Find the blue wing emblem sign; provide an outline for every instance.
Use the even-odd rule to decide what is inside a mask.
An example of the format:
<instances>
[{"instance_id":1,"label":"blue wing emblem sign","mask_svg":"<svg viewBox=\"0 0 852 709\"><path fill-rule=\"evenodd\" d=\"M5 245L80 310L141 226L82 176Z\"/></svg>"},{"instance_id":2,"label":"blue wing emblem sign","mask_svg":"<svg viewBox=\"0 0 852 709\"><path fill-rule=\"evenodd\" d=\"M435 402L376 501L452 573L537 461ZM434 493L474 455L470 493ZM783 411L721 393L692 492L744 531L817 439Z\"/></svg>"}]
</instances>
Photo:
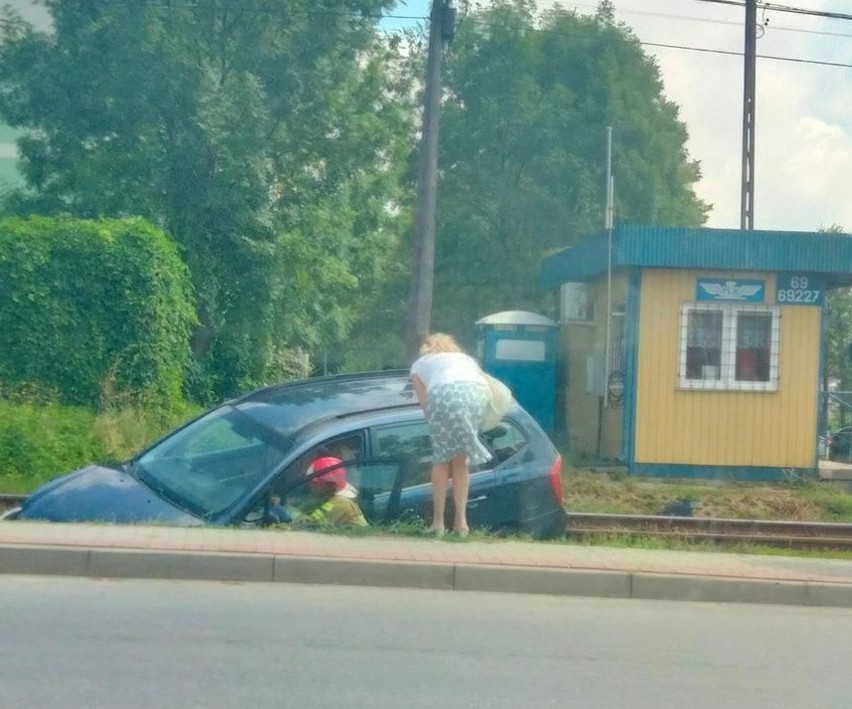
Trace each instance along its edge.
<instances>
[{"instance_id":1,"label":"blue wing emblem sign","mask_svg":"<svg viewBox=\"0 0 852 709\"><path fill-rule=\"evenodd\" d=\"M761 280L712 278L699 278L696 284L696 301L732 301L757 303L764 302L765 296L765 282Z\"/></svg>"}]
</instances>

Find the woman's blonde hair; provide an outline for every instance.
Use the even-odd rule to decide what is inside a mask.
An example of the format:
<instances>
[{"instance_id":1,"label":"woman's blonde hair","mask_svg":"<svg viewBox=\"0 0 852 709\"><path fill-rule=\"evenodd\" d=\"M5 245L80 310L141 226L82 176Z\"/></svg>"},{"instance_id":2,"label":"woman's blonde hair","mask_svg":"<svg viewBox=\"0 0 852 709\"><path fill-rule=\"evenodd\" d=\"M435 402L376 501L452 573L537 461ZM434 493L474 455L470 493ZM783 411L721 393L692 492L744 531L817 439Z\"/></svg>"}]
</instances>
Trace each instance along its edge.
<instances>
[{"instance_id":1,"label":"woman's blonde hair","mask_svg":"<svg viewBox=\"0 0 852 709\"><path fill-rule=\"evenodd\" d=\"M423 341L418 352L422 355L429 353L452 352L464 352L452 336L443 333L434 333L427 336Z\"/></svg>"}]
</instances>

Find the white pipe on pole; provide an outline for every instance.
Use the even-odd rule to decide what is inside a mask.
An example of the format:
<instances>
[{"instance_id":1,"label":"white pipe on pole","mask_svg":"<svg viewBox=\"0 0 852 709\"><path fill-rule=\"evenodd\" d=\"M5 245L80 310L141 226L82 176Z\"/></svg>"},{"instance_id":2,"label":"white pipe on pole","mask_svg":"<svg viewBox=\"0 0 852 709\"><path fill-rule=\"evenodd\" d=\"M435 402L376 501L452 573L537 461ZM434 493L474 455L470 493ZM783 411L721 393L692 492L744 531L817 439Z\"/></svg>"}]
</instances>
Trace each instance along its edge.
<instances>
[{"instance_id":1,"label":"white pipe on pole","mask_svg":"<svg viewBox=\"0 0 852 709\"><path fill-rule=\"evenodd\" d=\"M614 203L614 179L611 172L612 152L612 128L607 126L607 150L606 185L605 227L607 231L607 280L605 354L604 371L604 408L609 407L609 387L611 352L611 323L612 301L612 248Z\"/></svg>"}]
</instances>

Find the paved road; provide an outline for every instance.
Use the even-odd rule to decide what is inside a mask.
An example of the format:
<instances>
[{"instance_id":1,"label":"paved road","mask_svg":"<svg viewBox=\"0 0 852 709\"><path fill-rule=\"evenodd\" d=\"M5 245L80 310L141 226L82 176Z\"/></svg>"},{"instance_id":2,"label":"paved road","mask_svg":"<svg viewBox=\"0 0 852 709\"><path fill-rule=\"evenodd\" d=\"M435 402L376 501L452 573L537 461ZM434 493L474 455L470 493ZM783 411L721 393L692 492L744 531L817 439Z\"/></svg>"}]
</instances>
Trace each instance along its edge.
<instances>
[{"instance_id":1,"label":"paved road","mask_svg":"<svg viewBox=\"0 0 852 709\"><path fill-rule=\"evenodd\" d=\"M638 708L688 706L692 709L791 707L847 708L852 701L852 612L840 609L682 603L274 584L238 584L5 576L0 584L0 685L4 706L92 708L288 707L539 707Z\"/></svg>"}]
</instances>

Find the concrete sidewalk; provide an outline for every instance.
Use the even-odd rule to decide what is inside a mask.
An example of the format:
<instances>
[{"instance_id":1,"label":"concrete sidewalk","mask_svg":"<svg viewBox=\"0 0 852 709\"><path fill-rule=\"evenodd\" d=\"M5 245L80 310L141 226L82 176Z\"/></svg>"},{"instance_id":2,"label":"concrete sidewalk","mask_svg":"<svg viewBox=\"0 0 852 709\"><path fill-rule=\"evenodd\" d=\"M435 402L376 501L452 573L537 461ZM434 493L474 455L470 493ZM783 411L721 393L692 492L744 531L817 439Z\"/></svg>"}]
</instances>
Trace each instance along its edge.
<instances>
[{"instance_id":1,"label":"concrete sidewalk","mask_svg":"<svg viewBox=\"0 0 852 709\"><path fill-rule=\"evenodd\" d=\"M338 584L650 599L765 603L819 606L852 607L852 561L701 552L628 549L560 543L524 542L493 539L456 541L395 536L349 536L288 530L63 524L17 521L0 523L0 573L67 575L120 578L155 578Z\"/></svg>"}]
</instances>

